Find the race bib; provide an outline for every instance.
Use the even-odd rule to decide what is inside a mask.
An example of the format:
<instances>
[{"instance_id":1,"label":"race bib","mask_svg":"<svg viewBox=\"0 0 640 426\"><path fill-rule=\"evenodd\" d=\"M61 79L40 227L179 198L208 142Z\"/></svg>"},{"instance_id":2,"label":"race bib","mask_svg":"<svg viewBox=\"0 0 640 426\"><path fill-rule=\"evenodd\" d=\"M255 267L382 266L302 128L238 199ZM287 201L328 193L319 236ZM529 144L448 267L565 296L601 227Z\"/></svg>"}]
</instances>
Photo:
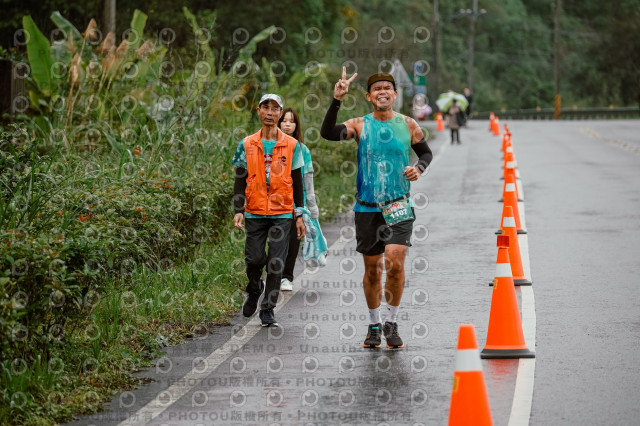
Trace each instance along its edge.
<instances>
[{"instance_id":1,"label":"race bib","mask_svg":"<svg viewBox=\"0 0 640 426\"><path fill-rule=\"evenodd\" d=\"M400 222L414 219L414 216L409 204L408 200L399 200L386 205L381 208L382 213L387 226L391 226L395 224Z\"/></svg>"}]
</instances>

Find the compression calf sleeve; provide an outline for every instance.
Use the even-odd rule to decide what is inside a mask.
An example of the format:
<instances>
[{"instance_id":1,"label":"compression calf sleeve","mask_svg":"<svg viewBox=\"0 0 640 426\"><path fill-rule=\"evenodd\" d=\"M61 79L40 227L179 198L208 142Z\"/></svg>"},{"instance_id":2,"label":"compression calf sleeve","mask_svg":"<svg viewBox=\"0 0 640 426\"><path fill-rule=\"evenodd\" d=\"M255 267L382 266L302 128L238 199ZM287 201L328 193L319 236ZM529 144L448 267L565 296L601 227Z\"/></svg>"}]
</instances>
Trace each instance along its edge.
<instances>
[{"instance_id":1,"label":"compression calf sleeve","mask_svg":"<svg viewBox=\"0 0 640 426\"><path fill-rule=\"evenodd\" d=\"M411 147L418 157L418 162L416 166L420 169L421 172L425 172L424 171L433 159L433 154L427 143L424 138L416 144L412 144Z\"/></svg>"},{"instance_id":2,"label":"compression calf sleeve","mask_svg":"<svg viewBox=\"0 0 640 426\"><path fill-rule=\"evenodd\" d=\"M320 133L323 138L334 141L338 141L347 139L347 129L344 124L336 125L338 111L342 102L334 98L326 114L321 127Z\"/></svg>"}]
</instances>

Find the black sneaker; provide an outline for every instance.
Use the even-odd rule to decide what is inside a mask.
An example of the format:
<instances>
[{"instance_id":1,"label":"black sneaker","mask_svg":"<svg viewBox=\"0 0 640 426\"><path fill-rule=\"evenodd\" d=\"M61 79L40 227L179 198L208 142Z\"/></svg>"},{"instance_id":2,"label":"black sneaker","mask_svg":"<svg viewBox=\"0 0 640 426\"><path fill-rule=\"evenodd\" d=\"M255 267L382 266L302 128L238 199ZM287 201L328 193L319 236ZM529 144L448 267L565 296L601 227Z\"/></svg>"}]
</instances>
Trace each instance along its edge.
<instances>
[{"instance_id":1,"label":"black sneaker","mask_svg":"<svg viewBox=\"0 0 640 426\"><path fill-rule=\"evenodd\" d=\"M274 316L273 309L268 309L266 310L261 310L259 314L259 316L262 322L262 326L266 327L277 324L277 323Z\"/></svg>"},{"instance_id":2,"label":"black sneaker","mask_svg":"<svg viewBox=\"0 0 640 426\"><path fill-rule=\"evenodd\" d=\"M260 288L259 292L249 293L248 294L242 308L243 316L247 317L251 317L255 313L257 309L259 299L263 292L265 287L265 283L261 279L260 284Z\"/></svg>"},{"instance_id":3,"label":"black sneaker","mask_svg":"<svg viewBox=\"0 0 640 426\"><path fill-rule=\"evenodd\" d=\"M397 323L393 322L385 322L383 330L385 336L386 342L388 348L401 348L405 345L402 340L398 334L398 328Z\"/></svg>"},{"instance_id":4,"label":"black sneaker","mask_svg":"<svg viewBox=\"0 0 640 426\"><path fill-rule=\"evenodd\" d=\"M380 346L381 342L381 324L379 323L377 324L370 324L368 327L368 333L366 338L363 344L363 347L376 348Z\"/></svg>"}]
</instances>

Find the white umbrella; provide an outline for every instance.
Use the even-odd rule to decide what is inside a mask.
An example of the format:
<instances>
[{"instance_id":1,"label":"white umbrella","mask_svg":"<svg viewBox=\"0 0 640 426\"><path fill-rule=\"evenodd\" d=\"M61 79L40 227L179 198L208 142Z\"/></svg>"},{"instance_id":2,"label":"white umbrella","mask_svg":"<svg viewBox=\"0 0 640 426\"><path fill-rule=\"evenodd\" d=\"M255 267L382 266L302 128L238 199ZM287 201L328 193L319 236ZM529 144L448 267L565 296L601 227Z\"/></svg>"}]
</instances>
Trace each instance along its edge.
<instances>
[{"instance_id":1,"label":"white umbrella","mask_svg":"<svg viewBox=\"0 0 640 426\"><path fill-rule=\"evenodd\" d=\"M455 99L461 110L465 110L468 106L468 102L464 96L464 95L454 92L447 92L440 95L436 101L438 108L442 111L447 111L450 107L454 99Z\"/></svg>"}]
</instances>

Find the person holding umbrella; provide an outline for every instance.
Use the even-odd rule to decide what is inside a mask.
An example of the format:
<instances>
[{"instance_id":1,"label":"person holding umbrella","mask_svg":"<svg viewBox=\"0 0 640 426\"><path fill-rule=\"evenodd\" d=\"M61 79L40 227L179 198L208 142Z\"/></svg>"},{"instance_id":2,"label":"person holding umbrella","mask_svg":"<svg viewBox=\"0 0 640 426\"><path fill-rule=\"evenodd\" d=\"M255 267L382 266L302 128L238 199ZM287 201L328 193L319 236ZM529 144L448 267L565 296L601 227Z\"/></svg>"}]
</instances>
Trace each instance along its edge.
<instances>
[{"instance_id":1,"label":"person holding umbrella","mask_svg":"<svg viewBox=\"0 0 640 426\"><path fill-rule=\"evenodd\" d=\"M469 105L464 95L449 90L448 92L440 95L436 101L438 108L445 113L445 117L448 125L451 130L451 141L452 145L456 140L459 145L460 144L459 135L459 128L464 122L463 110Z\"/></svg>"}]
</instances>

